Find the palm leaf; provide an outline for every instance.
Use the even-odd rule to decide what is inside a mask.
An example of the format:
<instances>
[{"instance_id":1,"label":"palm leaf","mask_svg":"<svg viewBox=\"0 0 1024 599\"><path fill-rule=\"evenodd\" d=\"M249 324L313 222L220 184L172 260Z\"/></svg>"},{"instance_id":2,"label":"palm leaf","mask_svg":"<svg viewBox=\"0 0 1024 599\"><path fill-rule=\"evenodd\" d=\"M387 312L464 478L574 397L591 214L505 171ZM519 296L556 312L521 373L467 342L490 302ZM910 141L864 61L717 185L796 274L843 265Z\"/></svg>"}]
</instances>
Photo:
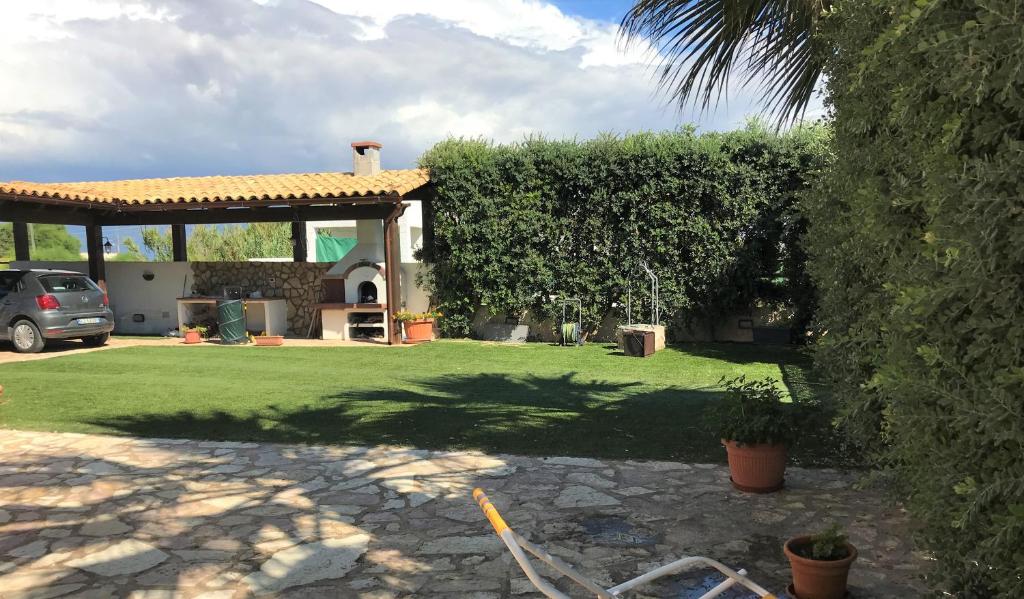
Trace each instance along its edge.
<instances>
[{"instance_id":1,"label":"palm leaf","mask_svg":"<svg viewBox=\"0 0 1024 599\"><path fill-rule=\"evenodd\" d=\"M734 74L743 74L743 86L761 80L762 106L767 112L777 117L780 123L791 122L804 114L822 70L822 56L814 47L816 21L832 0L638 0L620 23L626 43L645 38L660 50L660 86L668 91L673 101L682 107L691 100L705 111L718 103Z\"/></svg>"}]
</instances>

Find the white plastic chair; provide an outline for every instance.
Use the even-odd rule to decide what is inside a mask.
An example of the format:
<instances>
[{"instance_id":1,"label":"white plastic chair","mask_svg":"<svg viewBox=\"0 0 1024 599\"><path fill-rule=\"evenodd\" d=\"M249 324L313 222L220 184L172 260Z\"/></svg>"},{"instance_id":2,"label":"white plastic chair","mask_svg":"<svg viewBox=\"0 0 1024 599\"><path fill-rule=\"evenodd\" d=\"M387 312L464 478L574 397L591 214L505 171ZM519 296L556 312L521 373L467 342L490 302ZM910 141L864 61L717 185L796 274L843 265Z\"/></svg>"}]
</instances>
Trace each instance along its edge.
<instances>
[{"instance_id":1,"label":"white plastic chair","mask_svg":"<svg viewBox=\"0 0 1024 599\"><path fill-rule=\"evenodd\" d=\"M748 589L763 599L777 599L774 595L747 578L745 569L733 570L717 561L704 557L685 557L657 568L613 587L606 589L574 570L570 565L551 555L542 548L533 544L512 530L505 522L483 491L477 487L472 494L499 537L505 544L527 577L539 592L552 599L571 599L537 573L530 561L527 552L592 593L599 599L617 599L625 592L663 577L673 575L696 566L712 567L726 576L726 580L705 593L699 599L710 599L719 596L727 590L738 584Z\"/></svg>"}]
</instances>

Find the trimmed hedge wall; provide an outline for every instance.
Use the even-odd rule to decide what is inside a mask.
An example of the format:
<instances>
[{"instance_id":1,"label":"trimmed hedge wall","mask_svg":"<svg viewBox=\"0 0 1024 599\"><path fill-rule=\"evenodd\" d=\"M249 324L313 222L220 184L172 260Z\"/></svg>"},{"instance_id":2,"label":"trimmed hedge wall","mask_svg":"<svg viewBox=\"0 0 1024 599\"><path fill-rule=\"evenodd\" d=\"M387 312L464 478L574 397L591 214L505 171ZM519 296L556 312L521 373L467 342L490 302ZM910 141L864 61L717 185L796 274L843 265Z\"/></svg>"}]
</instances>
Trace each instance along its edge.
<instances>
[{"instance_id":1,"label":"trimmed hedge wall","mask_svg":"<svg viewBox=\"0 0 1024 599\"><path fill-rule=\"evenodd\" d=\"M433 266L425 283L445 316L440 323L445 335L468 336L473 315L481 304L495 314L532 310L541 317L560 317L560 309L550 296L581 297L586 328L593 330L609 313L623 316L627 289L631 284L635 320L650 317L648 283L638 264L644 259L660 277L663 322L682 323L695 316L716 316L750 304L754 298L799 304L804 310L799 320L806 321L808 290L800 253L791 252L804 224L795 214L796 191L806 188L806 175L822 154L826 131L814 126L779 136L752 122L744 131L696 135L693 130L600 137L589 141L530 139L519 144L497 145L477 140L449 140L436 145L421 158L421 164L430 169L434 195L430 203L434 242L421 256ZM793 302L793 289L801 296Z\"/></svg>"},{"instance_id":2,"label":"trimmed hedge wall","mask_svg":"<svg viewBox=\"0 0 1024 599\"><path fill-rule=\"evenodd\" d=\"M1024 300L1024 22L1021 1L843 0L825 21L833 48L826 71L834 125L834 162L808 202L810 269L821 294L818 318L826 332L817 350L818 363L844 404L846 426L890 467L938 560L932 579L936 587L958 597L1011 597L1024 593Z\"/></svg>"}]
</instances>

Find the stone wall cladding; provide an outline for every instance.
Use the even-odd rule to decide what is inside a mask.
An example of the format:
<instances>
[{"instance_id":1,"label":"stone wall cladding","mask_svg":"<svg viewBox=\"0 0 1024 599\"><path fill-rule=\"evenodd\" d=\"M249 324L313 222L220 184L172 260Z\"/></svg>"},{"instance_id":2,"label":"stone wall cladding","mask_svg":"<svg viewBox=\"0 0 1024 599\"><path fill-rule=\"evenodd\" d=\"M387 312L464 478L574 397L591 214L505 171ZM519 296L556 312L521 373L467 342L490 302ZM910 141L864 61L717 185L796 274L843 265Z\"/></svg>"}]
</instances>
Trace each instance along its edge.
<instances>
[{"instance_id":1,"label":"stone wall cladding","mask_svg":"<svg viewBox=\"0 0 1024 599\"><path fill-rule=\"evenodd\" d=\"M287 300L287 316L289 333L305 338L318 303L323 277L332 264L323 263L269 262L191 262L194 280L191 287L194 293L206 295L221 295L225 286L240 286L244 294L259 290L265 298L279 298Z\"/></svg>"}]
</instances>

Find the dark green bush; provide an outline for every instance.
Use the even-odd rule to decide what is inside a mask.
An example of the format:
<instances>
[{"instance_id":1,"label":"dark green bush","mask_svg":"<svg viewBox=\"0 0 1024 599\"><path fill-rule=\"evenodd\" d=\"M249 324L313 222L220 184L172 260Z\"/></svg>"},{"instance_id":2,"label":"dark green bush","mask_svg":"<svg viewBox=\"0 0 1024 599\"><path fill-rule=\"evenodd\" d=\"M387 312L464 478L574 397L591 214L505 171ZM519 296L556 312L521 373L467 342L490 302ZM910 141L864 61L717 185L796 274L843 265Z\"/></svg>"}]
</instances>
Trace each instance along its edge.
<instances>
[{"instance_id":1,"label":"dark green bush","mask_svg":"<svg viewBox=\"0 0 1024 599\"><path fill-rule=\"evenodd\" d=\"M1019 596L1024 590L1024 222L1024 7L1018 0L841 0L826 22L833 49L826 68L834 131L834 161L808 202L810 270L821 293L818 317L825 332L816 357L844 405L844 424L891 469L922 529L922 540L936 554L935 586L959 597Z\"/></svg>"},{"instance_id":2,"label":"dark green bush","mask_svg":"<svg viewBox=\"0 0 1024 599\"><path fill-rule=\"evenodd\" d=\"M432 172L434 243L423 250L423 257L433 265L427 283L446 318L441 324L447 335L466 335L476 307L484 304L495 314L531 309L542 316L555 317L561 312L550 296L580 297L583 301L585 328L592 330L607 314L623 315L627 289L632 284L634 314L649 305L648 287L638 265L644 259L660 276L664 318L671 324L748 306L753 298L789 303L810 310L801 257L791 255L804 224L794 209L796 191L806 188L806 174L821 155L825 130L814 126L779 136L753 123L741 132L696 134L692 130L621 137L605 136L589 141L531 139L518 144L496 145L481 141L445 140L426 153L420 162ZM799 289L801 297L794 300L791 289ZM648 308L638 318L649 318Z\"/></svg>"}]
</instances>

